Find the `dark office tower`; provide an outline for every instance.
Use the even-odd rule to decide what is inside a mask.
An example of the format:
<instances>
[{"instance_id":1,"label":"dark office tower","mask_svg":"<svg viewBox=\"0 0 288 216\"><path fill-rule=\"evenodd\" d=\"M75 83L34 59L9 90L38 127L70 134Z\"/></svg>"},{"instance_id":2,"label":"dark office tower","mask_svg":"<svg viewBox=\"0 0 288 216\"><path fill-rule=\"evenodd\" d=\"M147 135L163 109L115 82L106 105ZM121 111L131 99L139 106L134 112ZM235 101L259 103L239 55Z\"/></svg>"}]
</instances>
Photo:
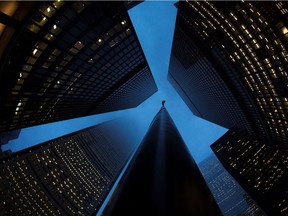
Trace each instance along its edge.
<instances>
[{"instance_id":1,"label":"dark office tower","mask_svg":"<svg viewBox=\"0 0 288 216\"><path fill-rule=\"evenodd\" d=\"M58 138L33 147L15 154L4 159L0 163L0 215L95 215L132 152L134 144L130 134L127 134L126 128L117 125L117 121L112 121L104 123Z\"/></svg>"},{"instance_id":2,"label":"dark office tower","mask_svg":"<svg viewBox=\"0 0 288 216\"><path fill-rule=\"evenodd\" d=\"M137 37L124 4L124 2L58 1L40 2L0 2L0 55L0 131L5 131L62 120L111 111L136 107L155 92L157 88Z\"/></svg>"},{"instance_id":3,"label":"dark office tower","mask_svg":"<svg viewBox=\"0 0 288 216\"><path fill-rule=\"evenodd\" d=\"M288 215L288 157L279 150L275 150L265 144L260 142L246 132L235 129L231 129L214 143L210 146L224 167L237 181L243 188L267 215Z\"/></svg>"},{"instance_id":4,"label":"dark office tower","mask_svg":"<svg viewBox=\"0 0 288 216\"><path fill-rule=\"evenodd\" d=\"M127 0L129 1L124 1L125 7L126 5L127 10L129 10L141 3L144 1L140 0Z\"/></svg>"},{"instance_id":5,"label":"dark office tower","mask_svg":"<svg viewBox=\"0 0 288 216\"><path fill-rule=\"evenodd\" d=\"M196 164L190 154L164 105L158 113L152 122L147 133L129 165L120 182L110 200L104 212L104 215L172 215L220 215L220 211L209 190Z\"/></svg>"},{"instance_id":6,"label":"dark office tower","mask_svg":"<svg viewBox=\"0 0 288 216\"><path fill-rule=\"evenodd\" d=\"M248 215L251 216L262 216L266 215L262 211L243 189L224 168L214 154L212 154L198 165L216 201L224 216Z\"/></svg>"},{"instance_id":7,"label":"dark office tower","mask_svg":"<svg viewBox=\"0 0 288 216\"><path fill-rule=\"evenodd\" d=\"M179 1L178 6L178 11L169 71L169 79L195 115L199 116L227 128L234 126L254 132L260 140L265 140L269 144L288 151L288 141L287 137L288 131L288 55L288 42L287 2L243 2L239 1L215 2Z\"/></svg>"}]
</instances>

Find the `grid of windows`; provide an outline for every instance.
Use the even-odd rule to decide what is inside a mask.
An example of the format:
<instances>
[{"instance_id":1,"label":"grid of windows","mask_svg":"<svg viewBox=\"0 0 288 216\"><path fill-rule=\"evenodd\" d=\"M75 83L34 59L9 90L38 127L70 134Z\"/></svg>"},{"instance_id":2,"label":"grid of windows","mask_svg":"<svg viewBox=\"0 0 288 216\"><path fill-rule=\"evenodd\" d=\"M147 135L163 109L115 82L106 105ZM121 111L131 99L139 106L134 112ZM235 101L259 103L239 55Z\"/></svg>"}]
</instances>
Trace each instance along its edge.
<instances>
[{"instance_id":1,"label":"grid of windows","mask_svg":"<svg viewBox=\"0 0 288 216\"><path fill-rule=\"evenodd\" d=\"M3 199L0 203L1 213L16 215L24 215L28 214L35 215L91 215L97 212L132 151L131 143L119 143L119 139L115 139L110 135L115 133L119 136L123 136L119 130L113 130L113 121L96 126L55 139L31 148L4 159L0 165L0 183L1 189L0 194Z\"/></svg>"},{"instance_id":2,"label":"grid of windows","mask_svg":"<svg viewBox=\"0 0 288 216\"><path fill-rule=\"evenodd\" d=\"M236 181L224 168L214 154L213 154L199 164L199 167L204 177L224 216L247 215L254 216L259 215L263 216L265 215L262 211L243 189Z\"/></svg>"},{"instance_id":3,"label":"grid of windows","mask_svg":"<svg viewBox=\"0 0 288 216\"><path fill-rule=\"evenodd\" d=\"M134 100L127 102L127 107L132 107L128 102L140 103L155 92L156 86L136 35L123 3L117 2L70 2L56 1L41 4L38 9L27 23L23 24L26 28L19 32L19 36L15 41L15 45L11 47L4 69L12 74L10 78L12 82L10 88L3 97L3 112L8 113L3 118L0 130L10 130L16 128L82 116L88 114L94 114L87 112L93 107L113 93L113 89L119 89L120 85L139 73L146 67L149 72L147 78L151 81L150 86L151 90L143 99L142 90L134 95ZM116 103L113 109L119 109Z\"/></svg>"},{"instance_id":4,"label":"grid of windows","mask_svg":"<svg viewBox=\"0 0 288 216\"><path fill-rule=\"evenodd\" d=\"M260 142L252 136L245 132L234 129L230 129L227 133L210 146L226 169L241 185L245 189L267 214L278 215L287 215L288 206L287 197L288 188L286 183L288 178L288 157L280 151L272 149L267 145Z\"/></svg>"},{"instance_id":5,"label":"grid of windows","mask_svg":"<svg viewBox=\"0 0 288 216\"><path fill-rule=\"evenodd\" d=\"M0 177L1 185L1 201L0 205L1 211L4 215L8 215L12 213L16 215L21 215L37 213L43 215L51 215L52 213L55 215L61 215L60 211L55 208L56 204L51 200L47 194L47 192L39 182L37 178L34 174L33 170L29 163L25 157L20 157L15 160L9 160L1 162L1 173Z\"/></svg>"},{"instance_id":6,"label":"grid of windows","mask_svg":"<svg viewBox=\"0 0 288 216\"><path fill-rule=\"evenodd\" d=\"M173 45L169 69L169 80L174 79L179 84L181 89L186 93L198 112L194 112L195 115L209 120L215 123L223 126L229 128L235 125L242 128L251 128L244 114L231 91L228 88L225 83L218 74L216 70L210 62L204 55L198 47L185 32L181 27L176 25Z\"/></svg>"},{"instance_id":7,"label":"grid of windows","mask_svg":"<svg viewBox=\"0 0 288 216\"><path fill-rule=\"evenodd\" d=\"M134 100L135 96L139 97L142 100L140 101L145 100L146 96L147 98L147 92L150 96L151 95L157 90L156 84L155 83L155 87L151 87L151 83L155 82L154 81L150 74L150 70L149 69L147 65L146 67L142 69L139 73L134 76L122 85L116 90L108 97L99 104L93 112L95 113L107 111L113 111L120 108L123 109L128 108L127 103L131 106L135 107L139 105L139 102ZM145 91L142 90L145 89Z\"/></svg>"},{"instance_id":8,"label":"grid of windows","mask_svg":"<svg viewBox=\"0 0 288 216\"><path fill-rule=\"evenodd\" d=\"M287 65L288 60L287 55L287 28L288 24L286 19L287 3L281 2L265 2L264 4L256 2L227 2L223 4L215 2L200 2L192 1L190 2L180 2L179 7L179 16L185 23L191 34L199 39L199 44L203 44L203 48L206 52L205 55L210 55L210 61L215 65L219 65L218 72L222 78L236 94L243 109L253 123L253 128L259 136L270 141L273 145L283 149L287 149L288 114L287 99L288 84Z\"/></svg>"}]
</instances>

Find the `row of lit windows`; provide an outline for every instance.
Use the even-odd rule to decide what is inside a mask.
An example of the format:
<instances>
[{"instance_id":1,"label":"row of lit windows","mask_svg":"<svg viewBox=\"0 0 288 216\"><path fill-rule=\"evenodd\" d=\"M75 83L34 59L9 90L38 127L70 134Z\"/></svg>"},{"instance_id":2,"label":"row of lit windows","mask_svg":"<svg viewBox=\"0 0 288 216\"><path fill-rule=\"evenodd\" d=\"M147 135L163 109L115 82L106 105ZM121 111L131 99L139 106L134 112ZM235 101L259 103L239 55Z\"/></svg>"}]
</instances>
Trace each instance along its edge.
<instances>
[{"instance_id":1,"label":"row of lit windows","mask_svg":"<svg viewBox=\"0 0 288 216\"><path fill-rule=\"evenodd\" d=\"M243 151L247 147L241 147L244 143L248 143L243 141L237 142L237 145L233 147L233 151L227 155L227 154L231 148L227 148L227 145L224 142L221 149L218 153L225 154L228 159L228 163L233 167L239 171L239 173L251 182L251 178L255 188L262 192L265 187L265 190L269 190L274 184L278 179L282 177L286 170L288 165L288 159L278 151L272 153L264 144L260 147L258 142L252 143L253 149L255 150ZM234 154L235 150L238 150L237 156L241 156L241 158L234 158L228 156ZM251 160L251 152L257 150L254 155ZM228 150L223 151L226 147ZM264 162L265 166L262 166ZM226 146L224 149L223 146Z\"/></svg>"},{"instance_id":2,"label":"row of lit windows","mask_svg":"<svg viewBox=\"0 0 288 216\"><path fill-rule=\"evenodd\" d=\"M60 194L64 193L73 200L75 207L78 206L77 209L82 211L86 203L91 201L90 197L97 200L95 196L97 194L102 193L104 186L99 186L100 181L95 178L95 173L88 171L89 167L85 159L78 149L76 150L72 143L68 145L61 146L61 153L56 149L59 155L59 159L63 160L60 164L63 164L63 161L66 166L70 170L73 177L73 183L67 178L63 179L59 178L61 173L57 166L52 170L50 172L46 172L46 177L44 178L48 185L50 181L52 183L51 188L55 188ZM65 201L67 203L67 207L72 213L77 210ZM44 160L48 160L48 155L46 155L46 159L42 157ZM81 169L76 168L76 163ZM92 184L86 184L90 182ZM77 178L77 182L75 181ZM85 206L86 210L87 206ZM61 198L64 199L64 197Z\"/></svg>"},{"instance_id":3,"label":"row of lit windows","mask_svg":"<svg viewBox=\"0 0 288 216\"><path fill-rule=\"evenodd\" d=\"M124 67L126 62L125 63L124 59L119 59L115 66L113 66L110 64L113 68L118 67L118 69L122 69L123 65ZM137 54L134 55L132 54L136 51L134 50L123 57L126 59L130 59L127 57L131 57L131 62L133 61L133 57L136 58ZM20 72L20 77L23 77L23 79L21 78L18 79L18 84L23 84L24 79L27 75L26 73L24 78L24 73L22 72ZM54 71L56 72L51 73L52 78L53 77L57 76L57 75L59 72ZM55 86L60 85L62 81L60 80L59 79L55 85ZM52 82L53 80L54 79L48 78L48 81ZM64 75L61 77L66 78L64 77L68 78L69 77ZM106 71L107 71L107 68L106 70L104 65L103 70ZM67 73L70 71L71 74L71 70L67 70L66 73ZM23 68L25 69L25 67L29 67L27 65ZM81 74L79 74L78 79L80 75L81 77ZM22 83L19 82L23 81L22 82ZM56 69L58 68L57 66ZM128 68L123 68L126 69ZM75 74L77 74L76 72ZM89 76L88 78L90 78Z\"/></svg>"},{"instance_id":4,"label":"row of lit windows","mask_svg":"<svg viewBox=\"0 0 288 216\"><path fill-rule=\"evenodd\" d=\"M24 159L18 160L15 158L9 160L11 165L5 164L6 168L2 167L1 172L6 169L10 173L11 177L7 174L3 175L9 181L11 178L15 183L15 187L11 187L11 193L15 195L15 199L12 195L12 199L17 200L23 205L19 205L19 211L24 214L28 212L37 212L45 215L56 214L56 210L48 205L48 197L45 198L45 192L38 187L45 182L46 185L57 198L62 203L62 207L68 209L70 213L77 212L78 215L85 215L90 214L96 210L96 205L103 201L103 196L110 181L107 177L94 178L100 174L97 169L91 172L91 168L95 169L91 162L87 157L83 148L77 142L77 134L74 138L68 139L64 144L62 139L60 140L61 144L58 144L58 141L52 142L38 151L29 154L29 162L43 182L39 183L32 177L36 174L32 173L28 175L27 171L28 167ZM108 152L102 149L104 154L99 157L116 157L118 153L108 156L114 152ZM71 174L69 174L60 168L64 166L70 170ZM88 133L82 135L88 139L94 137ZM107 148L107 145L100 143L101 148ZM43 207L39 201L44 202ZM33 190L31 191L28 190L28 186ZM16 187L18 192L13 192ZM18 168L22 175L18 174ZM70 205L73 200L74 206ZM25 182L29 182L26 187ZM93 132L97 131L97 127ZM35 199L35 196L40 197ZM58 215L61 212L57 211ZM102 138L101 141L106 140ZM31 180L33 184L30 185ZM29 191L25 193L24 190ZM71 175L71 177L66 176ZM0 180L2 181L2 176Z\"/></svg>"},{"instance_id":5,"label":"row of lit windows","mask_svg":"<svg viewBox=\"0 0 288 216\"><path fill-rule=\"evenodd\" d=\"M60 81L56 81L59 83L56 84L60 84ZM123 71L125 69L124 67Z\"/></svg>"},{"instance_id":6,"label":"row of lit windows","mask_svg":"<svg viewBox=\"0 0 288 216\"><path fill-rule=\"evenodd\" d=\"M57 213L53 207L51 202L40 187L38 183L34 177L30 169L28 169L28 165L24 159L20 160L14 160L9 163L5 165L8 170L14 169L6 174L6 181L1 183L7 184L8 191L6 191L8 195L6 198L7 203L11 203L10 202L19 207L18 211L25 214L28 212L35 214L40 213L43 215L50 215L47 213L53 214ZM11 210L16 212L16 209ZM18 168L20 172L17 173Z\"/></svg>"},{"instance_id":7,"label":"row of lit windows","mask_svg":"<svg viewBox=\"0 0 288 216\"><path fill-rule=\"evenodd\" d=\"M30 118L30 122L37 122L42 112L42 121L56 120L60 117L56 115L62 101L54 102L46 105L40 104L36 107L31 101L27 101L23 102L23 97L32 97L39 96L39 100L45 95L48 97L62 97L77 98L81 99L94 100L102 96L114 85L141 62L146 61L135 38L125 19L109 24L97 19L93 22L99 22L91 28L87 28L86 20L83 15L75 22L72 28L68 26L83 9L91 3L87 2L79 2L71 3L72 6L62 7L63 2L54 2L44 3L31 21L27 28L39 35L41 41L37 41L21 70L11 93L13 97L18 97L18 104L15 108L15 115L13 119L9 124L12 128L16 126L18 122L28 123ZM31 92L31 86L43 84L39 92ZM83 104L79 109L73 108L73 110L88 110L88 102L86 108ZM38 81L38 84L28 81L35 77ZM58 37L62 37L61 43L56 42ZM48 80L43 80L44 74ZM50 29L45 33L43 29ZM87 29L85 34L80 34ZM35 108L39 111L34 113ZM87 14L92 13L89 10ZM106 17L103 19L112 19ZM74 58L75 54L78 58Z\"/></svg>"},{"instance_id":8,"label":"row of lit windows","mask_svg":"<svg viewBox=\"0 0 288 216\"><path fill-rule=\"evenodd\" d=\"M260 85L262 88L262 92L261 91L259 88L257 89L256 93L260 94L263 92L267 95L269 94L277 96L277 93L275 88L273 84L269 79L265 71L262 71L263 73L256 74L256 77L259 81L261 85ZM277 74L276 74L271 62L268 58L265 58L263 61L266 68L272 72L274 72L271 74L272 78L277 78ZM266 43L266 49L271 51L273 52L274 50L267 39L263 34L261 34L259 35L260 39L266 39L262 42ZM279 58L277 55L273 55L273 60L274 58L273 64L277 66L277 63L279 66L280 62L281 61L275 61L280 59ZM282 135L284 139L285 134L282 125L277 124L282 132ZM261 20L265 23L265 28L268 24L267 21L264 22L264 17L261 17L260 21L261 23ZM260 75L264 75L265 81L268 83L265 83L262 81L261 80ZM259 65L259 70L263 70L263 68L259 61L256 63ZM274 110L276 113L278 110L272 107L271 106L270 111L271 109ZM256 16L256 18L259 18L260 14L259 11ZM278 67L279 70L282 70L282 67ZM276 108L281 109L281 105ZM270 113L268 112L263 112L266 113ZM278 128L275 129L278 131ZM276 37L275 35L274 33L274 37ZM256 59L254 55L254 59ZM254 72L256 72L255 69ZM267 111L267 110L268 109L264 110ZM274 121L274 119L271 120ZM267 87L269 86L270 88ZM269 89L269 93L268 91ZM282 127L282 131L281 129Z\"/></svg>"},{"instance_id":9,"label":"row of lit windows","mask_svg":"<svg viewBox=\"0 0 288 216\"><path fill-rule=\"evenodd\" d=\"M227 18L221 22L228 26L221 25L220 27L238 50L234 52L234 56L230 55L231 61L234 62L239 62L239 60L243 58L245 61L241 63L242 68L249 74L253 74L254 84L251 83L250 80L244 79L247 83L249 88L256 94L260 94L264 93L264 95L270 94L277 97L277 90L273 84L273 82L269 76L273 78L277 78L277 73L273 72L273 70L275 71L274 67L279 70L282 76L287 77L284 71L283 73L283 68L279 59L280 56L275 54L272 55L273 61L268 58L265 58L262 63L258 58L253 49L258 50L260 47L260 45L255 37L259 37L265 44L265 49L269 52L275 53L274 49L271 45L270 41L267 39L263 33L259 34L260 30L257 25L257 19L261 23L262 27L259 28L268 28L268 23L262 15L254 8L250 7L252 15L250 16L238 3L237 8L238 10L247 21L254 31L253 35L243 23L236 22L238 19L235 13L232 12L229 14L231 19L239 26L239 31ZM285 141L285 129L284 125L280 125L276 132L276 136L281 131L282 136ZM206 20L201 19L196 22L204 22L208 24L207 20L213 21L213 17L208 15ZM201 6L201 10L207 14L210 14L209 10L203 9L203 5L206 3L202 3ZM284 52L285 48L278 39L277 43L281 48ZM191 7L193 4L194 9L198 7L200 11L200 6L197 7L198 3L189 3ZM247 47L247 52L242 49L238 44L239 42L243 44L246 49ZM266 74L264 70L268 70L272 71L271 75ZM262 72L255 75L250 71L258 72L259 70ZM283 22L281 27L279 24L279 29L283 29ZM243 31L243 36L238 32ZM201 34L201 29L199 29L199 34ZM274 33L272 37L277 37ZM252 44L252 49L248 42ZM282 118L288 116L283 115ZM282 107L277 107L279 110ZM242 37L245 35L246 39ZM224 44L222 48L225 49ZM216 10L214 6L213 10ZM258 80L255 82L256 78Z\"/></svg>"}]
</instances>

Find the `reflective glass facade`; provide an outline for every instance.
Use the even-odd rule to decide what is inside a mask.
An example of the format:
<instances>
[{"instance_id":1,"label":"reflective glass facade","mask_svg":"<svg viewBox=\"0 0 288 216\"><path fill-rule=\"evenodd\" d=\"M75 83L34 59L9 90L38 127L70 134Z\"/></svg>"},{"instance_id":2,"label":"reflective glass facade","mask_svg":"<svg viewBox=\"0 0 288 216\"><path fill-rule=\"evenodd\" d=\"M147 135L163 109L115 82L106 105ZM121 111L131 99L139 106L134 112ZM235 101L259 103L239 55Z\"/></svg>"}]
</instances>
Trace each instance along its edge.
<instances>
[{"instance_id":1,"label":"reflective glass facade","mask_svg":"<svg viewBox=\"0 0 288 216\"><path fill-rule=\"evenodd\" d=\"M163 106L152 121L148 131L126 170L122 178L109 201L103 215L185 215L212 216L221 215L220 211L208 187L195 162L191 156L172 119L164 106Z\"/></svg>"},{"instance_id":2,"label":"reflective glass facade","mask_svg":"<svg viewBox=\"0 0 288 216\"><path fill-rule=\"evenodd\" d=\"M271 147L255 139L255 137L244 131L235 129L231 129L218 140L210 146L225 168L238 182L267 215L288 215L288 188L287 184L288 178L288 156L279 150L272 149Z\"/></svg>"},{"instance_id":3,"label":"reflective glass facade","mask_svg":"<svg viewBox=\"0 0 288 216\"><path fill-rule=\"evenodd\" d=\"M280 149L287 151L288 113L288 85L287 64L288 60L287 53L288 47L287 43L288 37L287 2L203 2L191 1L187 2L181 1L178 5L178 13L169 72L170 79L194 113L199 116L225 127L232 125L254 132L259 138ZM181 51L183 46L188 46L181 55L177 54L177 46ZM186 83L182 80L187 79Z\"/></svg>"},{"instance_id":4,"label":"reflective glass facade","mask_svg":"<svg viewBox=\"0 0 288 216\"><path fill-rule=\"evenodd\" d=\"M9 39L9 44L3 52L1 60L0 83L1 100L0 105L1 119L0 131L11 130L40 124L116 110L135 107L157 91L157 88L137 37L123 2L82 2L50 1L45 3L35 2L31 11L22 1L19 8L27 8L27 14L22 20L18 21L19 27L14 29L14 33ZM3 30L4 34L8 27Z\"/></svg>"},{"instance_id":5,"label":"reflective glass facade","mask_svg":"<svg viewBox=\"0 0 288 216\"><path fill-rule=\"evenodd\" d=\"M122 129L115 127L115 122L108 122L73 133L41 144L14 154L3 159L0 164L0 194L1 196L0 209L0 215L95 215L132 152L134 147L132 142L126 139Z\"/></svg>"},{"instance_id":6,"label":"reflective glass facade","mask_svg":"<svg viewBox=\"0 0 288 216\"><path fill-rule=\"evenodd\" d=\"M224 168L214 154L213 154L199 164L199 167L203 176L205 179L216 201L224 216L246 215L247 216L264 216L264 213L250 197L236 181Z\"/></svg>"}]
</instances>

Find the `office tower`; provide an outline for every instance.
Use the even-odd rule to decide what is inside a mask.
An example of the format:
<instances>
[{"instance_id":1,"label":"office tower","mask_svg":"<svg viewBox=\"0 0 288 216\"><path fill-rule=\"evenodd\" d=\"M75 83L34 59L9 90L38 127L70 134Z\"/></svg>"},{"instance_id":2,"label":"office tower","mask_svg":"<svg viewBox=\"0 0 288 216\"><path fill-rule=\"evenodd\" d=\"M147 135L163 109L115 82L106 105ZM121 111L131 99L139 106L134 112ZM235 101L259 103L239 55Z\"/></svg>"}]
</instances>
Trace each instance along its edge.
<instances>
[{"instance_id":1,"label":"office tower","mask_svg":"<svg viewBox=\"0 0 288 216\"><path fill-rule=\"evenodd\" d=\"M224 216L246 215L255 216L261 216L265 215L264 213L250 197L228 172L224 168L214 154L212 154L199 164L199 168L209 187L216 201Z\"/></svg>"},{"instance_id":2,"label":"office tower","mask_svg":"<svg viewBox=\"0 0 288 216\"><path fill-rule=\"evenodd\" d=\"M103 215L200 215L220 215L220 211L209 190L195 162L191 156L172 120L165 107L163 106L153 120L140 146L131 161L115 191L109 201Z\"/></svg>"},{"instance_id":3,"label":"office tower","mask_svg":"<svg viewBox=\"0 0 288 216\"><path fill-rule=\"evenodd\" d=\"M288 187L287 183L288 179L288 156L279 150L276 150L254 138L255 137L244 131L236 129L231 129L214 143L210 146L224 167L237 181L267 215L288 215Z\"/></svg>"},{"instance_id":4,"label":"office tower","mask_svg":"<svg viewBox=\"0 0 288 216\"><path fill-rule=\"evenodd\" d=\"M42 2L0 2L0 27L1 32L0 41L0 114L0 131L7 131L45 123L85 116L100 113L135 107L157 91L157 88L126 9L124 2L58 1Z\"/></svg>"},{"instance_id":5,"label":"office tower","mask_svg":"<svg viewBox=\"0 0 288 216\"><path fill-rule=\"evenodd\" d=\"M0 206L0 215L95 215L112 186L131 154L134 147L132 136L128 129L121 126L115 119L114 121L107 122L66 135L16 153L3 159L0 163L0 195L1 199Z\"/></svg>"},{"instance_id":6,"label":"office tower","mask_svg":"<svg viewBox=\"0 0 288 216\"><path fill-rule=\"evenodd\" d=\"M256 135L258 139L282 150L288 151L288 141L287 137L288 131L288 70L287 66L288 58L287 54L288 44L287 2L244 2L238 1L214 2L180 1L177 5L178 11L169 70L169 80L179 93L195 115L216 123L227 128L234 126L248 130Z\"/></svg>"}]
</instances>

